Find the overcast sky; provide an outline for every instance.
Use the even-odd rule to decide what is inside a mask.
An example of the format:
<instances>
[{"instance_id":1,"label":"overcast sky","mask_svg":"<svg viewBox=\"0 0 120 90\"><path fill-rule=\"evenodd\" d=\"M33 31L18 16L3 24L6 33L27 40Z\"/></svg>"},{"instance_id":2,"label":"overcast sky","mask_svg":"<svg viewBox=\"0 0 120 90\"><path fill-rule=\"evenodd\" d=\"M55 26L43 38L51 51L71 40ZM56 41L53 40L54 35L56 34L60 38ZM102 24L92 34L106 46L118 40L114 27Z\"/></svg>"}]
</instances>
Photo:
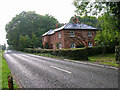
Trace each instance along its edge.
<instances>
[{"instance_id":1,"label":"overcast sky","mask_svg":"<svg viewBox=\"0 0 120 90\"><path fill-rule=\"evenodd\" d=\"M0 44L2 44L6 43L6 33L4 27L5 29L5 26L8 22L12 20L12 18L16 16L16 14L18 14L22 12L23 11L34 11L38 14L43 15L48 14L53 16L61 23L68 23L71 16L73 16L75 13L75 8L73 4L72 5L73 1L74 0L1 0L0 3Z\"/></svg>"}]
</instances>

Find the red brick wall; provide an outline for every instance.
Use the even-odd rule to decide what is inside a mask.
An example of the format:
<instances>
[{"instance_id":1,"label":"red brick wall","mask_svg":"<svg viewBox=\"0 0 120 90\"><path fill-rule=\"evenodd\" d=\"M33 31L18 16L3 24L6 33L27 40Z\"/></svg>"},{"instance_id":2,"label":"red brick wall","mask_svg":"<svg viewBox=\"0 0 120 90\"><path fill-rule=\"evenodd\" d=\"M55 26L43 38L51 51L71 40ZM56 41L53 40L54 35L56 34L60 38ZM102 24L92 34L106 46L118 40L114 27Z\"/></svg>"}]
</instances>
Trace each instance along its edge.
<instances>
[{"instance_id":1,"label":"red brick wall","mask_svg":"<svg viewBox=\"0 0 120 90\"><path fill-rule=\"evenodd\" d=\"M96 31L85 30L74 30L75 34L75 37L70 37L70 34L69 34L71 30L64 30L64 38L65 44L64 48L70 48L70 44L73 42L75 42L75 47L78 47L76 46L82 43L87 47L88 47L88 41L90 41L94 44L92 45L95 46L94 41ZM89 31L93 34L92 35L91 37L88 37L88 31Z\"/></svg>"},{"instance_id":2,"label":"red brick wall","mask_svg":"<svg viewBox=\"0 0 120 90\"><path fill-rule=\"evenodd\" d=\"M50 44L52 44L52 48L55 49L57 49L56 43L57 44L61 43L62 44L62 48L64 48L64 31L62 29L62 31L59 31L53 34L50 36ZM58 33L60 32L61 33L61 37L60 39Z\"/></svg>"}]
</instances>

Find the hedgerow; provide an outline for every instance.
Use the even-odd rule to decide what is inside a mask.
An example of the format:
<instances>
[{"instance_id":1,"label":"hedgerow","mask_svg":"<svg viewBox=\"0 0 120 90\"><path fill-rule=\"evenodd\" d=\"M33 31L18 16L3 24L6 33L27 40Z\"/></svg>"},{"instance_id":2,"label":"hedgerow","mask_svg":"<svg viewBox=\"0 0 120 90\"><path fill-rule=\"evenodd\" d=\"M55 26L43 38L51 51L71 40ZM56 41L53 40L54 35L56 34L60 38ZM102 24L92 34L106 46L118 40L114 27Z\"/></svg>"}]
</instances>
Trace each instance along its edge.
<instances>
[{"instance_id":1,"label":"hedgerow","mask_svg":"<svg viewBox=\"0 0 120 90\"><path fill-rule=\"evenodd\" d=\"M69 59L80 60L88 60L88 56L98 55L103 53L103 49L105 49L105 53L104 54L108 53L106 54L110 53L114 53L114 49L110 47L105 47L107 48L101 47L90 47L88 48L82 48L68 49L36 49L28 48L24 49L25 52L34 53L46 53L57 56L62 56Z\"/></svg>"},{"instance_id":2,"label":"hedgerow","mask_svg":"<svg viewBox=\"0 0 120 90\"><path fill-rule=\"evenodd\" d=\"M84 48L70 49L54 49L56 50L52 49L35 49L28 48L24 49L25 52L34 53L48 53L52 55L59 56L63 56L70 59L81 60L87 60L87 58L88 54L86 49Z\"/></svg>"}]
</instances>

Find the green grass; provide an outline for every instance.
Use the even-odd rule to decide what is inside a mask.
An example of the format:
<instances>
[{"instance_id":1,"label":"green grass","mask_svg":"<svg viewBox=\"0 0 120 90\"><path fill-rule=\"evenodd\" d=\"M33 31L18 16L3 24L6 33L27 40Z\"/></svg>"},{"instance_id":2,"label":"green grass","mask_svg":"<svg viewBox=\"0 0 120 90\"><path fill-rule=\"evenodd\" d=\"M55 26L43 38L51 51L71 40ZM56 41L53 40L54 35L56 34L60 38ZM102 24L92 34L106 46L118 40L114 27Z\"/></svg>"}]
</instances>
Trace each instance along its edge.
<instances>
[{"instance_id":1,"label":"green grass","mask_svg":"<svg viewBox=\"0 0 120 90\"><path fill-rule=\"evenodd\" d=\"M9 68L6 61L5 60L3 56L3 50L2 53L2 88L8 88L8 80L7 79L8 75L11 75L12 76ZM18 85L17 87L15 80L14 82L14 88L18 88Z\"/></svg>"},{"instance_id":2,"label":"green grass","mask_svg":"<svg viewBox=\"0 0 120 90\"><path fill-rule=\"evenodd\" d=\"M118 67L118 63L117 65L115 59L115 54L105 54L104 56L100 55L97 55L88 57L90 61L91 62L95 62L101 64L109 65L113 66Z\"/></svg>"}]
</instances>

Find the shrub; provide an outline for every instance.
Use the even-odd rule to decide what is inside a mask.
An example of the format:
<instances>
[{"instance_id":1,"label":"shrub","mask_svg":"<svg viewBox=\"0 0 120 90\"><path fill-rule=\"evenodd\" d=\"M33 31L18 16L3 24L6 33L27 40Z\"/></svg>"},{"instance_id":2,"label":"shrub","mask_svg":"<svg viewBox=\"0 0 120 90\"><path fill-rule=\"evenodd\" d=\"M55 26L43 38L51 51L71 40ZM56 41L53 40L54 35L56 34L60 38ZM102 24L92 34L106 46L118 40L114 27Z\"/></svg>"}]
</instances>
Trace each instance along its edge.
<instances>
[{"instance_id":1,"label":"shrub","mask_svg":"<svg viewBox=\"0 0 120 90\"><path fill-rule=\"evenodd\" d=\"M87 48L88 56L91 56L101 54L103 53L103 49L105 49L105 53L103 54L108 54L115 53L114 47L106 46L105 48L103 47L89 47Z\"/></svg>"},{"instance_id":2,"label":"shrub","mask_svg":"<svg viewBox=\"0 0 120 90\"><path fill-rule=\"evenodd\" d=\"M79 46L78 44L76 48L81 48L85 47L84 44L79 44Z\"/></svg>"},{"instance_id":3,"label":"shrub","mask_svg":"<svg viewBox=\"0 0 120 90\"><path fill-rule=\"evenodd\" d=\"M45 49L49 49L49 45L47 41L45 44Z\"/></svg>"},{"instance_id":4,"label":"shrub","mask_svg":"<svg viewBox=\"0 0 120 90\"><path fill-rule=\"evenodd\" d=\"M88 54L86 49L84 48L70 49L55 49L57 50L51 49L33 49L27 48L23 51L31 53L47 53L57 56L63 56L70 59L81 60L87 60L87 58Z\"/></svg>"}]
</instances>

